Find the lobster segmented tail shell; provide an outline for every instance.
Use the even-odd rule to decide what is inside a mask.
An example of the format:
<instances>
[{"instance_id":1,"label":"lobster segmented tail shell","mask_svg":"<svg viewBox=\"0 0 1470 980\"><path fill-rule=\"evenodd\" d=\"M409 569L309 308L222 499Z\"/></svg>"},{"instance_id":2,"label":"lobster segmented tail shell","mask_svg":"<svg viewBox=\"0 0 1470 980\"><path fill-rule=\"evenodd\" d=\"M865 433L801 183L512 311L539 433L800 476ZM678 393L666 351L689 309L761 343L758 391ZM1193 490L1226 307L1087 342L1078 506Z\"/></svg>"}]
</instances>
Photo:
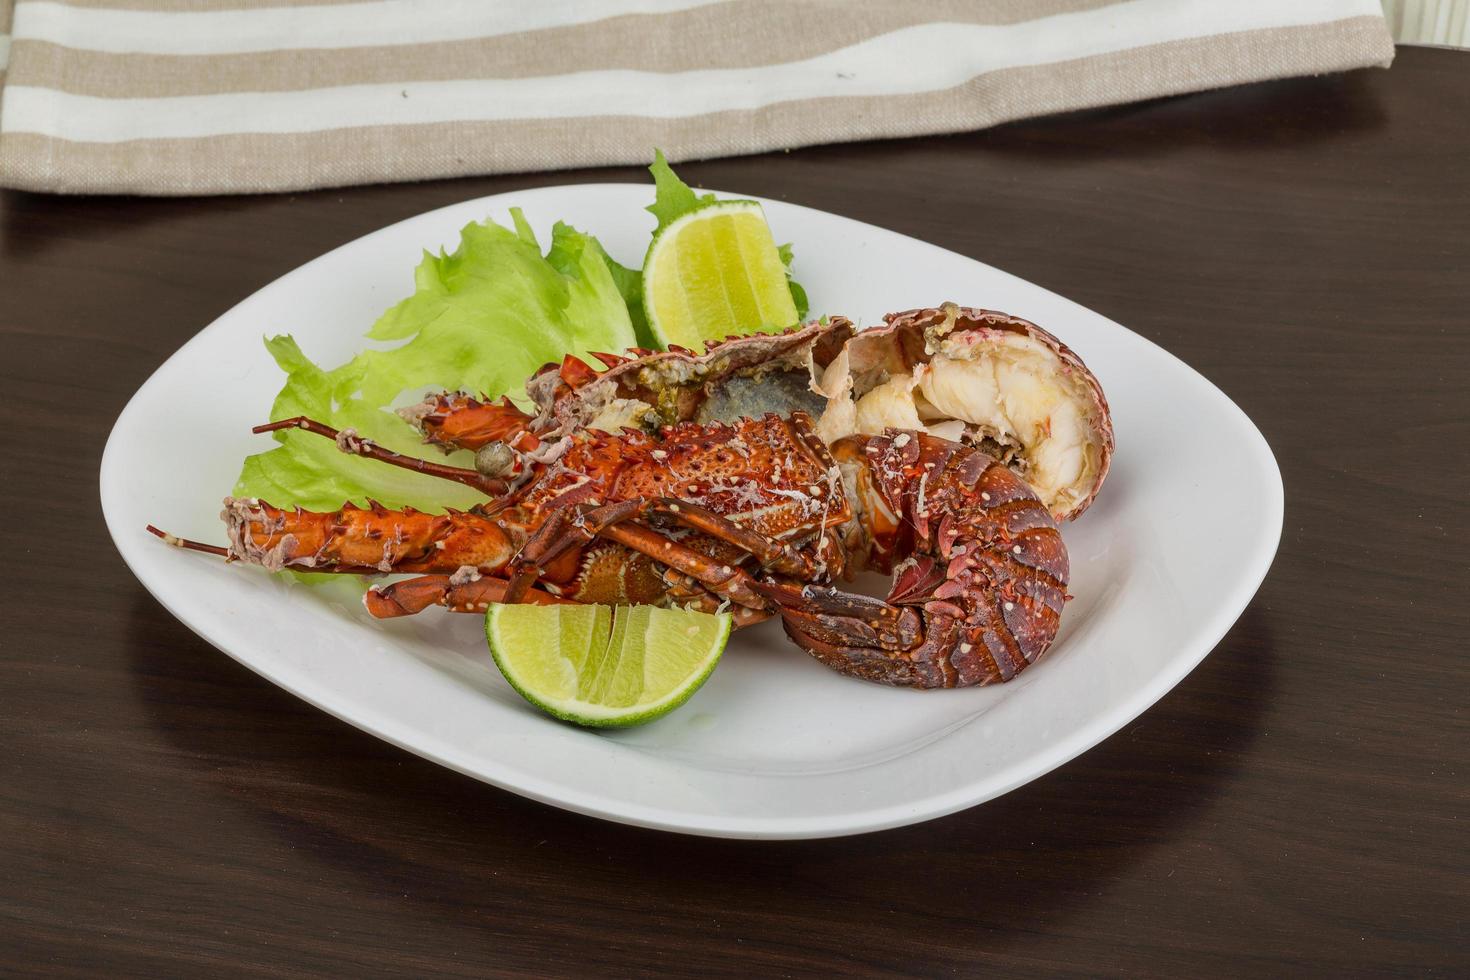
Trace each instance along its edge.
<instances>
[{"instance_id":1,"label":"lobster segmented tail shell","mask_svg":"<svg viewBox=\"0 0 1470 980\"><path fill-rule=\"evenodd\" d=\"M861 513L873 539L869 566L895 572L888 602L899 607L917 608L922 616L923 638L912 649L851 658L861 676L892 683L929 687L973 686L1007 681L1044 654L1055 638L1066 598L1070 562L1055 519L1028 485L989 454L922 433L889 431L882 436L853 436L833 446L839 460L861 461L857 490Z\"/></svg>"}]
</instances>

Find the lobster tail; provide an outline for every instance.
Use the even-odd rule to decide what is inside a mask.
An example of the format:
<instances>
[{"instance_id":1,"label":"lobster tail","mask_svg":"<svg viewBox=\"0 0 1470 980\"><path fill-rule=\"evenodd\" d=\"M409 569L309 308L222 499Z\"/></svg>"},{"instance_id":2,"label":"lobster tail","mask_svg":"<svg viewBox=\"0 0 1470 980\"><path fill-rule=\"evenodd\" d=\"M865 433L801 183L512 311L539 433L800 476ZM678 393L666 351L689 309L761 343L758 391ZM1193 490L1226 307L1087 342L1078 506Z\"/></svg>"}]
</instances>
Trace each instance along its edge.
<instances>
[{"instance_id":1,"label":"lobster tail","mask_svg":"<svg viewBox=\"0 0 1470 980\"><path fill-rule=\"evenodd\" d=\"M857 515L871 544L870 564L882 568L894 563L895 579L886 602L809 587L796 596L777 596L788 635L819 660L844 673L893 684L927 687L969 686L1007 681L1047 651L1057 632L1069 571L1068 557L1054 518L1030 488L991 455L922 433L890 431L879 437L852 436L834 445L835 456L855 472Z\"/></svg>"}]
</instances>

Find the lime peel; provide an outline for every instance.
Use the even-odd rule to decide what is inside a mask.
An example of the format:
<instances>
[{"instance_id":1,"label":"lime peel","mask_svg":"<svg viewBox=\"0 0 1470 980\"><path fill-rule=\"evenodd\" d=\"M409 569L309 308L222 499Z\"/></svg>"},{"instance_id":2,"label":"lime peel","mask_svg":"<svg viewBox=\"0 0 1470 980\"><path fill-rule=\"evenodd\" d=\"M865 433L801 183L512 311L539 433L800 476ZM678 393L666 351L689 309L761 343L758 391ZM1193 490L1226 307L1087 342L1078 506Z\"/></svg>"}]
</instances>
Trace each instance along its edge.
<instances>
[{"instance_id":1,"label":"lime peel","mask_svg":"<svg viewBox=\"0 0 1470 980\"><path fill-rule=\"evenodd\" d=\"M803 320L809 306L805 291L791 276L792 252L790 243L776 247L759 203L748 199L720 200L710 193L698 194L675 175L661 151L656 150L654 163L648 168L655 181L655 201L647 209L658 221L644 264L637 301L629 300L630 309L636 307L635 323L660 346L675 344L698 349L711 340L763 330L783 330ZM690 289L681 288L677 267L655 271L655 257L662 251L704 253ZM743 211L752 218L742 236L735 233L730 211ZM685 243L676 225L686 226L694 222L693 237L705 241ZM726 225L721 236L710 235L704 221ZM665 299L666 308L655 309L656 299Z\"/></svg>"},{"instance_id":2,"label":"lime peel","mask_svg":"<svg viewBox=\"0 0 1470 980\"><path fill-rule=\"evenodd\" d=\"M732 624L732 616L646 606L552 605L493 604L486 614L485 629L492 657L510 685L533 705L559 719L587 727L630 727L656 720L686 702L711 674L725 647Z\"/></svg>"},{"instance_id":3,"label":"lime peel","mask_svg":"<svg viewBox=\"0 0 1470 980\"><path fill-rule=\"evenodd\" d=\"M728 336L786 329L797 324L799 318L781 258L759 202L731 200L703 204L669 223L655 234L644 264L643 301L650 328L660 343L702 349L706 342Z\"/></svg>"}]
</instances>

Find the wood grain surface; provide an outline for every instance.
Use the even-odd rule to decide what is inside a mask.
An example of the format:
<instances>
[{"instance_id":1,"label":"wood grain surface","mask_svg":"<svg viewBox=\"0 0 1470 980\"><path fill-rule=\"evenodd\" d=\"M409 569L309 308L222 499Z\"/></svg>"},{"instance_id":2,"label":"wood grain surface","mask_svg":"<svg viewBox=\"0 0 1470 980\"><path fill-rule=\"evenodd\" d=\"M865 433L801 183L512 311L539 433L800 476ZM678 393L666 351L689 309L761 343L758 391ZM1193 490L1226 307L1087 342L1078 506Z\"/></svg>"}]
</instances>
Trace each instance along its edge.
<instances>
[{"instance_id":1,"label":"wood grain surface","mask_svg":"<svg viewBox=\"0 0 1470 980\"><path fill-rule=\"evenodd\" d=\"M152 600L116 556L96 502L98 461L111 424L130 395L177 346L250 292L325 250L422 210L485 194L560 182L641 179L631 168L368 188L285 197L161 200L0 195L0 459L9 551L0 634L0 974L17 976L736 975L1467 975L1466 789L1470 395L1470 54L1406 48L1391 70L1268 84L932 139L836 146L684 166L690 181L804 203L930 240L1056 290L1136 330L1199 369L1252 416L1278 454L1287 492L1281 553L1256 599L1206 662L1136 722L1074 762L994 802L923 825L855 838L799 843L722 842L630 829L535 804L409 756L294 699L196 638Z\"/></svg>"}]
</instances>

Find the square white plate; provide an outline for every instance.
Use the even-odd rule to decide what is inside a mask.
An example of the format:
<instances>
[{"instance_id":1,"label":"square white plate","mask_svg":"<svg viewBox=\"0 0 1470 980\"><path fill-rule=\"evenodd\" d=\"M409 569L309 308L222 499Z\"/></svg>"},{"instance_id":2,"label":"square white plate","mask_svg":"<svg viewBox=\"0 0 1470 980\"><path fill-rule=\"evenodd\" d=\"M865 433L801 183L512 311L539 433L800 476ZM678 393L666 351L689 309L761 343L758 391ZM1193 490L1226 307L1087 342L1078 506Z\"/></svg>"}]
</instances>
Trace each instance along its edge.
<instances>
[{"instance_id":1,"label":"square white plate","mask_svg":"<svg viewBox=\"0 0 1470 980\"><path fill-rule=\"evenodd\" d=\"M887 312L952 302L1007 311L1045 326L1078 352L1100 378L1112 406L1118 447L1109 480L1093 508L1063 531L1074 569L1069 602L1055 646L1042 660L1005 686L951 691L901 691L843 677L807 658L771 622L736 634L713 677L684 708L649 726L615 734L587 732L552 721L525 704L502 679L487 654L478 617L434 612L400 620L375 622L361 609L355 576L319 589L163 546L143 530L151 522L191 538L222 541L218 512L245 456L271 445L248 430L266 418L282 377L262 346L261 335L290 331L318 363L339 364L364 345L363 333L382 311L412 289L412 271L424 248L455 247L462 225L521 206L544 241L557 218L596 234L615 257L636 266L646 245L650 186L601 184L541 188L465 202L403 221L343 246L297 269L237 305L175 353L132 398L110 436L101 467L101 500L109 529L125 561L155 598L199 635L267 678L347 722L451 768L546 803L631 824L718 836L784 839L851 834L918 822L985 801L1047 772L1113 733L1169 690L1212 649L1245 607L1269 568L1282 529L1283 489L1273 455L1251 421L1215 387L1177 359L1130 331L1064 298L971 259L886 230L799 206L763 200L776 240L796 243L798 273L819 313L842 313L870 325Z\"/></svg>"}]
</instances>

